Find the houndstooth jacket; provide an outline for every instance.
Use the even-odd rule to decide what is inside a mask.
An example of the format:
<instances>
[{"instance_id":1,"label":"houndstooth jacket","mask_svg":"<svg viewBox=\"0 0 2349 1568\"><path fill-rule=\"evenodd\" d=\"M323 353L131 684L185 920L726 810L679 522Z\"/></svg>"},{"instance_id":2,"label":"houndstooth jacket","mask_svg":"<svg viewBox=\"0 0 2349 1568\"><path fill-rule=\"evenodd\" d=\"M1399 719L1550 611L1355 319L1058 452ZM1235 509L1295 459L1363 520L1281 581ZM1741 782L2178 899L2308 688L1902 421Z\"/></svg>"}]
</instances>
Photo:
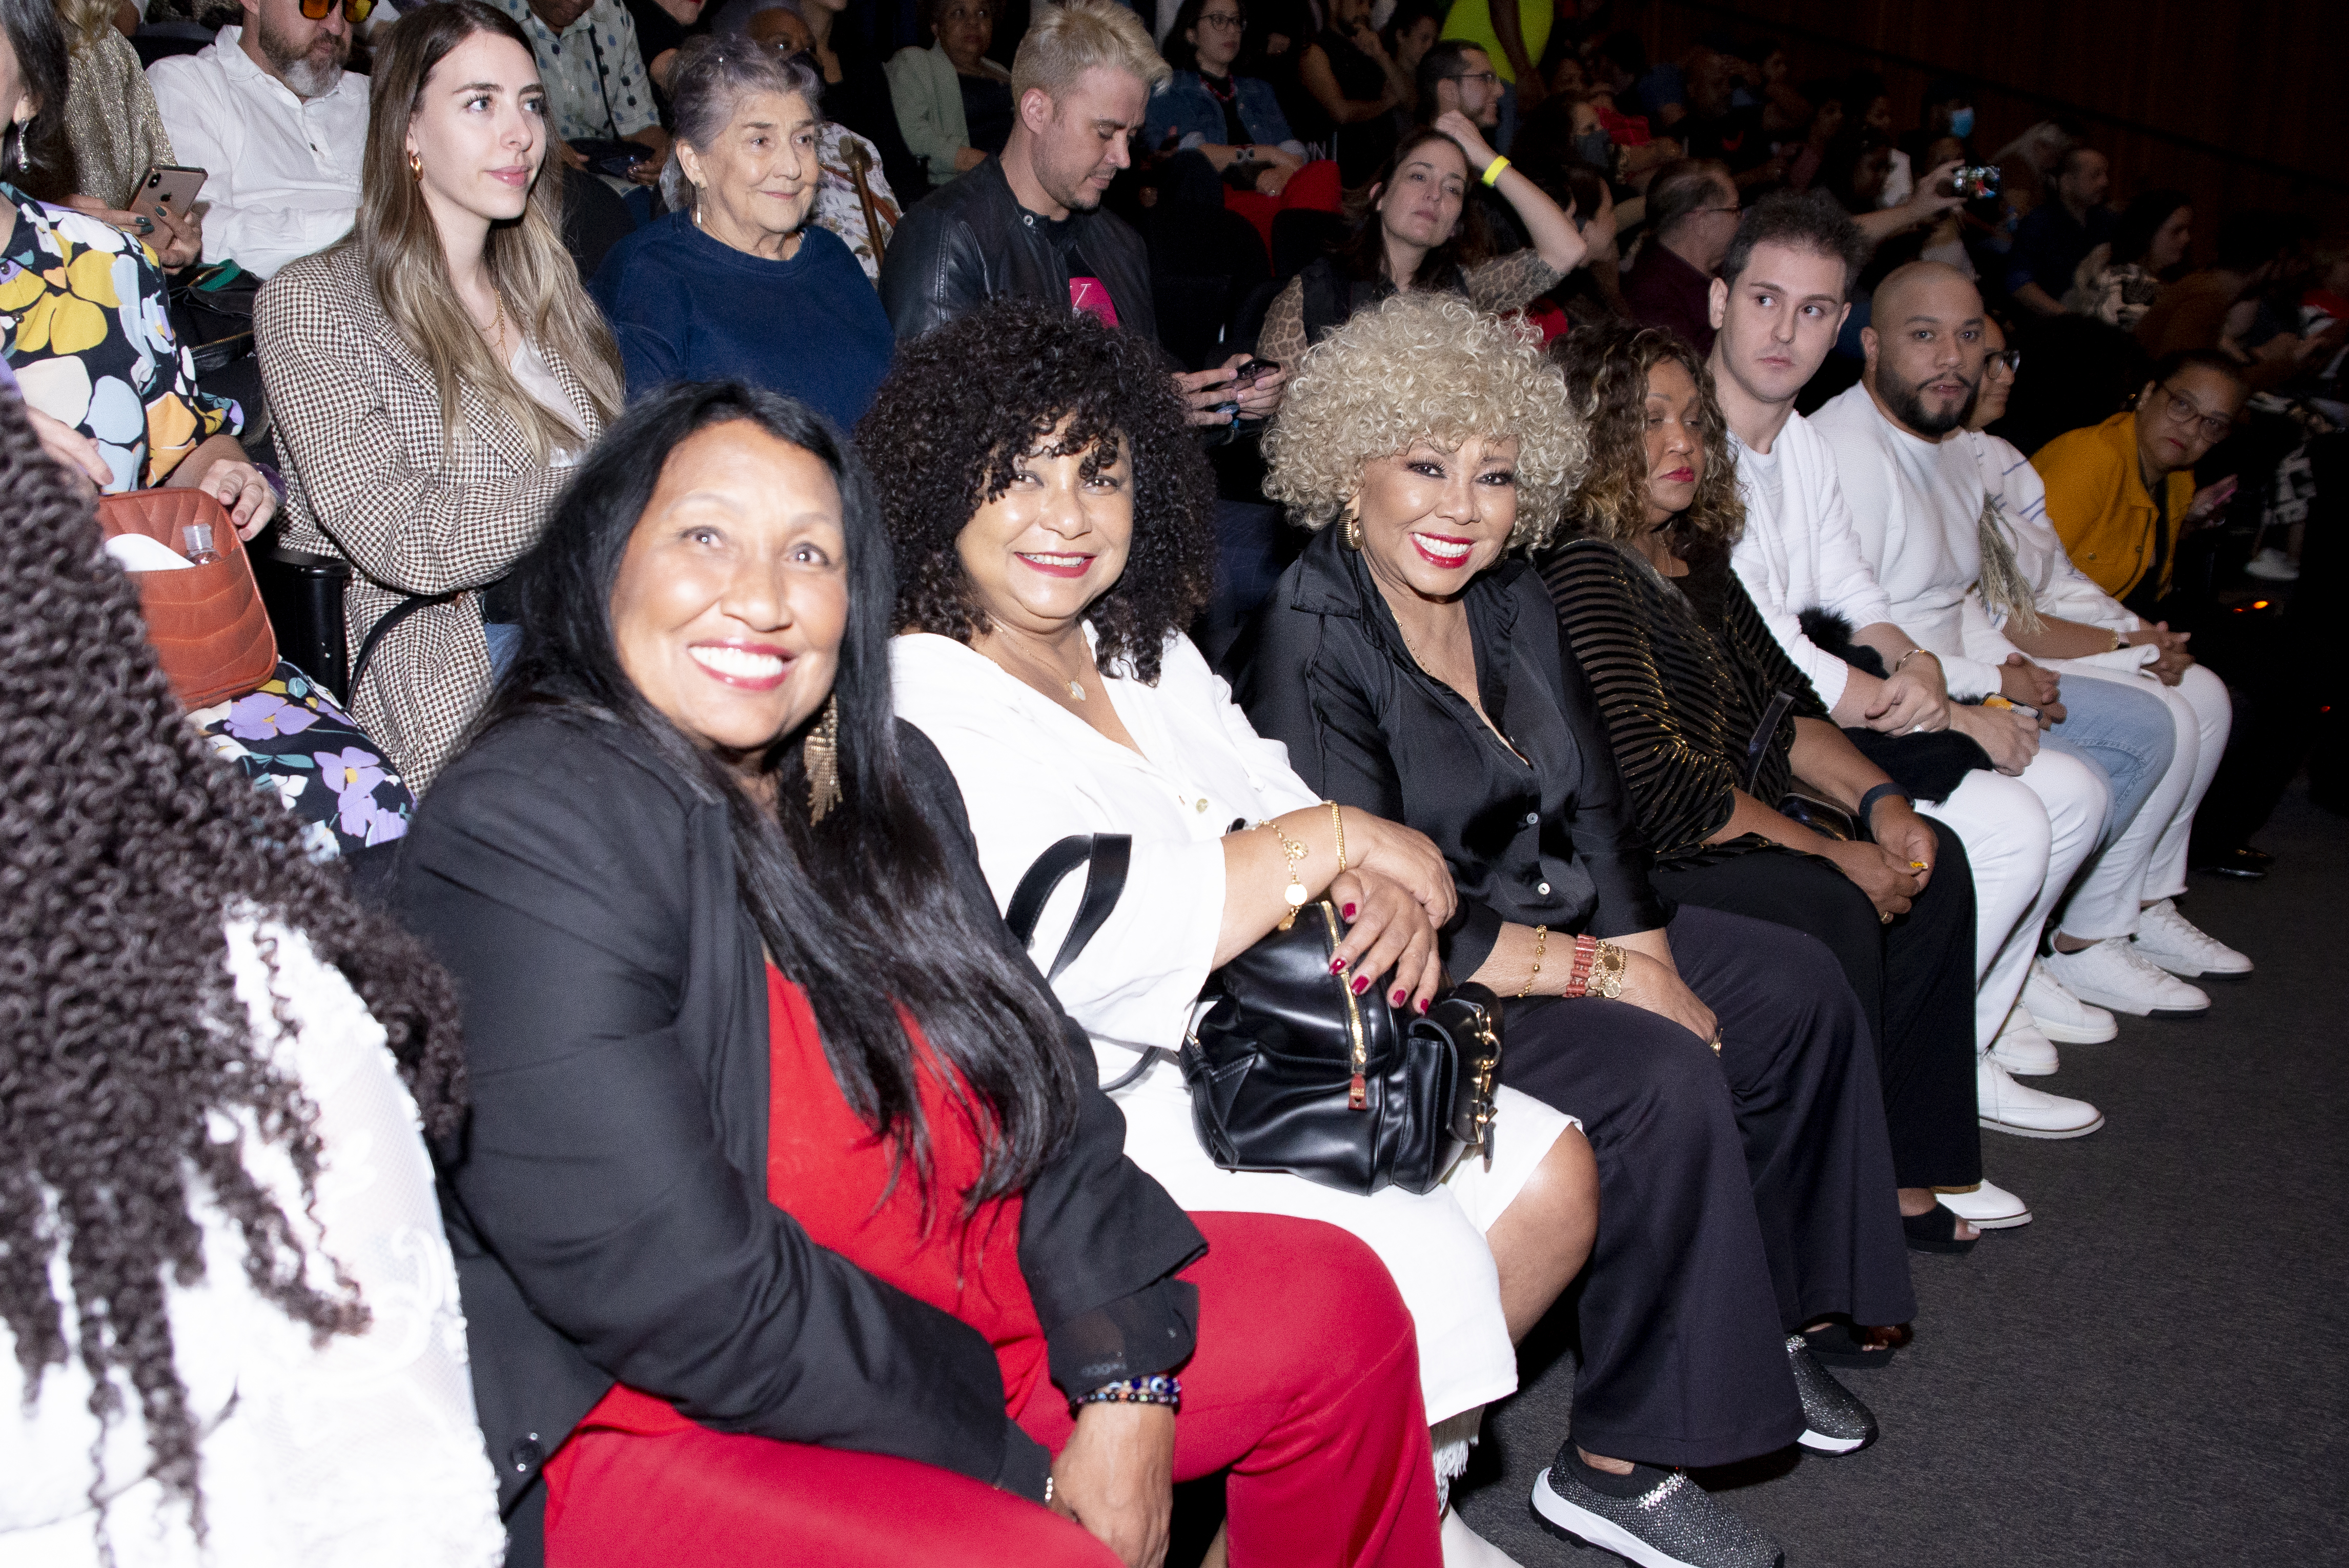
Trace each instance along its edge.
<instances>
[{"instance_id":1,"label":"houndstooth jacket","mask_svg":"<svg viewBox=\"0 0 2349 1568\"><path fill-rule=\"evenodd\" d=\"M460 389L461 435L444 431L434 378L425 360L397 334L378 303L357 245L345 244L287 265L261 293L255 313L255 342L290 484L285 541L295 548L343 556L355 569L346 597L349 646L354 657L370 628L405 596L458 595L445 603L422 607L388 633L374 653L350 706L360 723L388 752L419 794L453 753L490 691L491 674L479 590L502 576L535 539L569 471L540 464L513 421L468 388ZM551 352L544 357L570 400L574 420L591 442L601 428L584 381Z\"/></svg>"}]
</instances>

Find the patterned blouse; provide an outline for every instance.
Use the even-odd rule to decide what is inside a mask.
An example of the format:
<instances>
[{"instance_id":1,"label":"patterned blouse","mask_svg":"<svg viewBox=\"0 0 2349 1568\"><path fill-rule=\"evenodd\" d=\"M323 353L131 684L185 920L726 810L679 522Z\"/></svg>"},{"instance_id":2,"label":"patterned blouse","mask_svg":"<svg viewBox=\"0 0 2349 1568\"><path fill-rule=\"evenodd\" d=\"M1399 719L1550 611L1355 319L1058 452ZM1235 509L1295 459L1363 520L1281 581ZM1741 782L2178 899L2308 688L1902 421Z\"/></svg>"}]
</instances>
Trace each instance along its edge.
<instances>
[{"instance_id":1,"label":"patterned blouse","mask_svg":"<svg viewBox=\"0 0 2349 1568\"><path fill-rule=\"evenodd\" d=\"M819 128L818 153L821 174L813 213L813 221L845 242L867 277L877 285L881 257L902 215L881 166L881 155L872 142L835 122L826 120ZM864 151L866 188L873 200L873 215L879 223L878 246L868 223L864 201L856 192L850 167L851 148Z\"/></svg>"},{"instance_id":2,"label":"patterned blouse","mask_svg":"<svg viewBox=\"0 0 2349 1568\"><path fill-rule=\"evenodd\" d=\"M1728 822L1750 766L1749 746L1775 695L1784 691L1795 701L1763 748L1753 794L1774 806L1790 784L1793 718L1828 716L1811 685L1777 644L1726 561L1696 564L1688 576L1671 583L1628 546L1586 536L1569 539L1535 560L1568 642L1592 685L1639 820L1661 862L1707 849L1706 840Z\"/></svg>"},{"instance_id":3,"label":"patterned blouse","mask_svg":"<svg viewBox=\"0 0 2349 1568\"><path fill-rule=\"evenodd\" d=\"M1502 314L1523 306L1556 285L1564 275L1547 264L1537 250L1529 246L1464 270L1466 297L1480 310ZM1304 313L1302 276L1292 278L1277 296L1268 311L1255 353L1293 369L1309 346Z\"/></svg>"},{"instance_id":4,"label":"patterned blouse","mask_svg":"<svg viewBox=\"0 0 2349 1568\"><path fill-rule=\"evenodd\" d=\"M0 182L0 211L13 230L0 243L0 348L29 404L92 438L113 472L109 493L160 485L183 458L211 435L242 431L243 412L234 400L199 390L191 355L177 343L168 317L166 283L152 252L123 233L84 214L35 201Z\"/></svg>"}]
</instances>

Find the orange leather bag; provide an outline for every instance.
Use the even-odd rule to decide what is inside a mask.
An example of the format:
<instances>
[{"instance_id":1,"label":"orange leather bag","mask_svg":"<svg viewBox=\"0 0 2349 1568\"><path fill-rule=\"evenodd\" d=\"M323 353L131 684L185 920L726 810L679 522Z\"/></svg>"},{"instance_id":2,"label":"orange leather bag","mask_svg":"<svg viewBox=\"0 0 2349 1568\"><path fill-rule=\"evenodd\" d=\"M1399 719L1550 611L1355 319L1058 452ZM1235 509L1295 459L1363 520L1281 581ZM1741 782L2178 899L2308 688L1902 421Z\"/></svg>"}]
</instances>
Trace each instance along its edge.
<instances>
[{"instance_id":1,"label":"orange leather bag","mask_svg":"<svg viewBox=\"0 0 2349 1568\"><path fill-rule=\"evenodd\" d=\"M276 643L245 550L220 502L194 488L158 488L102 496L98 506L101 531L107 536L140 534L185 556L182 530L190 524L209 524L218 560L186 569L132 573L152 646L183 707L191 711L250 692L273 677L277 659Z\"/></svg>"}]
</instances>

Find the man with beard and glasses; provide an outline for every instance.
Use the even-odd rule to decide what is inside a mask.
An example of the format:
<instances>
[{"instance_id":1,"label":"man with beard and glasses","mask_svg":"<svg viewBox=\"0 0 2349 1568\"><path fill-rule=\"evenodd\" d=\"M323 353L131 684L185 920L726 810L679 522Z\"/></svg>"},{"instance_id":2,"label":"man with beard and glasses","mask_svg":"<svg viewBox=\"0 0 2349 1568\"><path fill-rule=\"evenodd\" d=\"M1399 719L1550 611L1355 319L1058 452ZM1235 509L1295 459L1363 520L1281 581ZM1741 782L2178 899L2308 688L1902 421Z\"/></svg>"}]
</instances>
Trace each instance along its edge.
<instances>
[{"instance_id":1,"label":"man with beard and glasses","mask_svg":"<svg viewBox=\"0 0 2349 1568\"><path fill-rule=\"evenodd\" d=\"M292 260L322 249L349 231L360 197L362 156L368 117L367 78L345 72L354 23L365 21L374 0L307 0L320 16L305 16L304 0L243 0L243 26L222 27L214 43L194 55L161 59L149 69L148 78L180 163L206 170L203 261L231 260L259 278L268 278Z\"/></svg>"},{"instance_id":2,"label":"man with beard and glasses","mask_svg":"<svg viewBox=\"0 0 2349 1568\"><path fill-rule=\"evenodd\" d=\"M1158 335L1150 264L1143 236L1101 205L1104 192L1132 161L1129 143L1143 129L1148 98L1172 75L1135 14L1114 0L1070 0L1039 6L1011 66L1015 120L1007 146L908 211L881 268L880 293L899 342L907 342L1003 296L1056 300L1149 337ZM1260 376L1245 390L1229 388L1244 352L1216 367L1174 376L1197 426L1269 418L1279 403L1288 367Z\"/></svg>"},{"instance_id":3,"label":"man with beard and glasses","mask_svg":"<svg viewBox=\"0 0 2349 1568\"><path fill-rule=\"evenodd\" d=\"M2158 696L2116 680L2062 678L2029 659L1994 628L1978 583L2002 581L2015 570L2012 551L1999 532L1981 470L1963 443L1942 439L1963 425L1979 392L1987 328L1982 299L1970 279L1942 263L1916 262L1895 270L1875 290L1871 325L1861 331L1866 368L1861 382L1826 404L1811 421L1832 451L1863 551L1890 601L1894 620L1940 659L1953 699L2002 700L2039 713L2043 756L2065 753L2097 773L2111 794L2101 838L2068 902L2060 906L2047 971L2076 995L2099 1006L2141 1015L2188 1016L2209 1010L2208 995L2152 962L2135 946L2154 848L2190 782L2191 763L2178 767L2174 726ZM2020 774L2056 810L2047 786L2061 779L2034 763Z\"/></svg>"}]
</instances>

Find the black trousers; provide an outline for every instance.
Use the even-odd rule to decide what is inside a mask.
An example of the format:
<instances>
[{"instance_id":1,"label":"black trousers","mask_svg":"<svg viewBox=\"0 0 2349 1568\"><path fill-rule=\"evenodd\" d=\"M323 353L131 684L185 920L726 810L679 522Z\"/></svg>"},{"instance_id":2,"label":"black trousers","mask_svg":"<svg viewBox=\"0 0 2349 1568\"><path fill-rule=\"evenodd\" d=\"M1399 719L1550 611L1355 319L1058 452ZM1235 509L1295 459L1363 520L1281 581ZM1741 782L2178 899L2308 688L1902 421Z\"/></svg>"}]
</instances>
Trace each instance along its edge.
<instances>
[{"instance_id":1,"label":"black trousers","mask_svg":"<svg viewBox=\"0 0 2349 1568\"><path fill-rule=\"evenodd\" d=\"M1578 1303L1582 1355L1572 1417L1573 1439L1590 1452L1663 1466L1723 1464L1785 1448L1804 1427L1784 1344L1786 1334L1824 1315L1846 1314L1865 1324L1909 1322L1916 1313L1874 1060L1860 1006L1829 951L1812 937L1767 922L1688 906L1666 928L1682 979L1716 1013L1724 1047L1719 1056L1679 1025L1628 1003L1594 999L1514 1003L1507 1008L1503 1080L1581 1118L1599 1168L1600 1208L1597 1241Z\"/></svg>"},{"instance_id":2,"label":"black trousers","mask_svg":"<svg viewBox=\"0 0 2349 1568\"><path fill-rule=\"evenodd\" d=\"M1968 1188L1982 1180L1973 1017L1976 909L1970 868L1958 836L1935 823L1940 849L1933 876L1909 911L1885 926L1865 894L1828 860L1774 846L1722 856L1706 864L1657 866L1651 883L1667 898L1784 924L1816 937L1835 954L1867 1017L1876 1054L1896 1176L1902 1188Z\"/></svg>"}]
</instances>

